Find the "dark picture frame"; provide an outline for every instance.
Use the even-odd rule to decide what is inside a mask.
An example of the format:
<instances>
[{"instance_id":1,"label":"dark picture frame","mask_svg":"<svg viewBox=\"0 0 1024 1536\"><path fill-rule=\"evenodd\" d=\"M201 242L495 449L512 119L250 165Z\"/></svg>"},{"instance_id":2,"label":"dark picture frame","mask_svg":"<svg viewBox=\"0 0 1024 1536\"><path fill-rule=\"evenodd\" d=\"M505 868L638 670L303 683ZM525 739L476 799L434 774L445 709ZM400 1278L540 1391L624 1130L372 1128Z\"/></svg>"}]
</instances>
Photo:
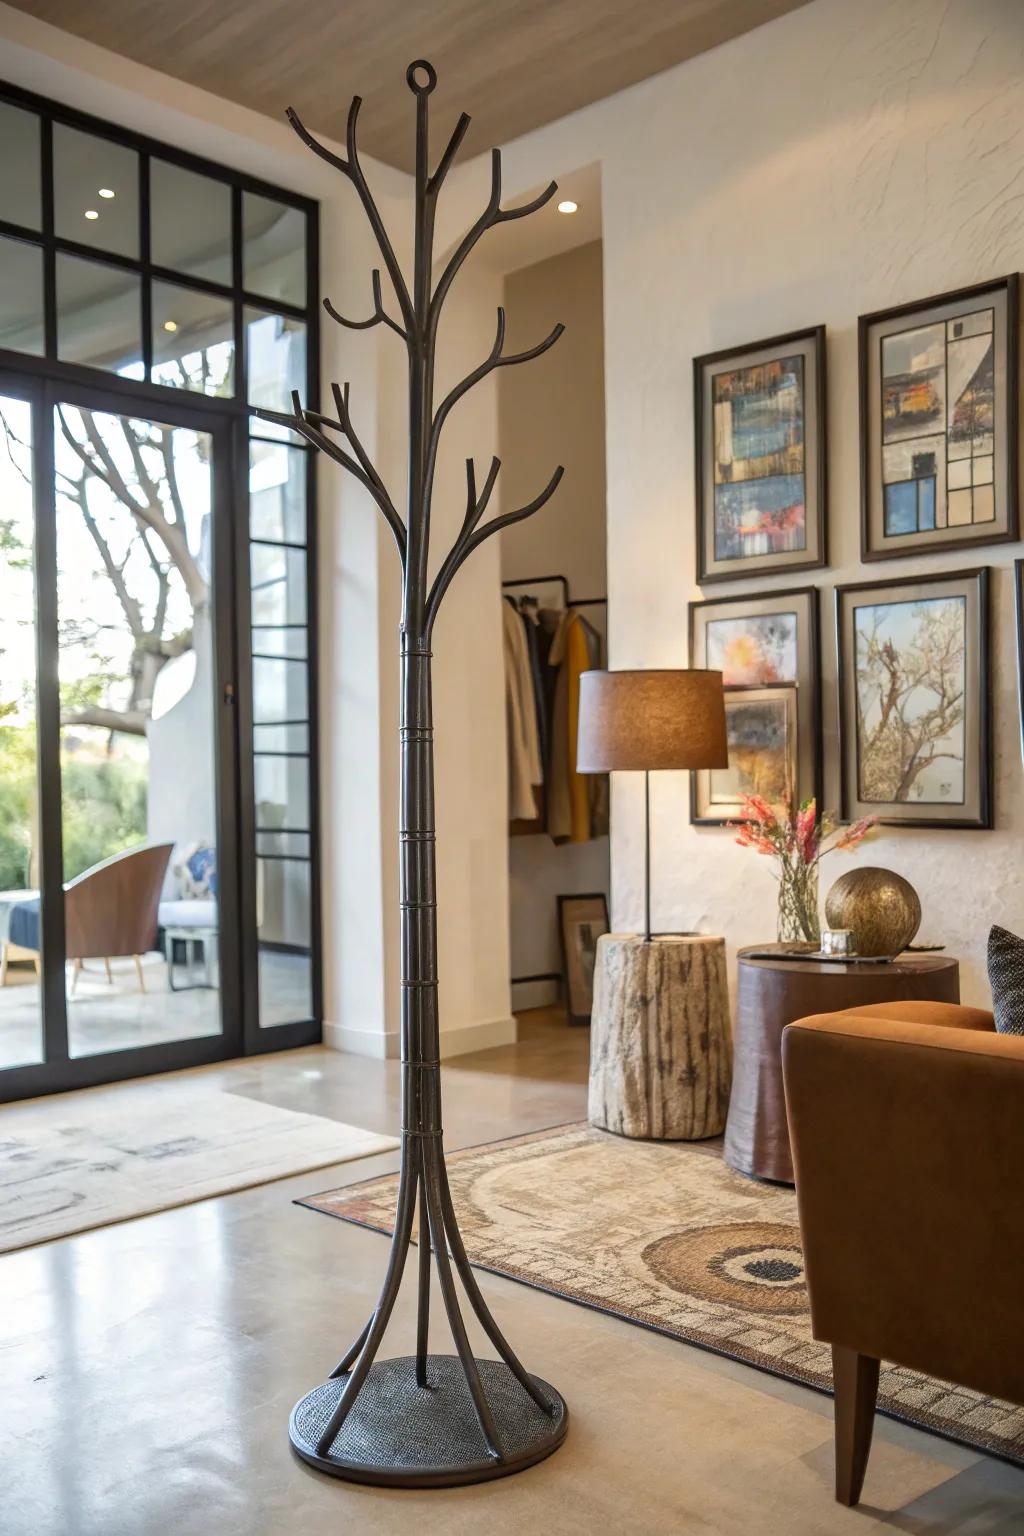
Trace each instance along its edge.
<instances>
[{"instance_id":1,"label":"dark picture frame","mask_svg":"<svg viewBox=\"0 0 1024 1536\"><path fill-rule=\"evenodd\" d=\"M826 327L821 325L693 358L697 571L699 585L826 567L828 561L827 386ZM727 378L740 381L746 373L750 399L767 392L764 377L756 390L757 371L796 361L792 376L775 375L774 383L792 391L785 379L796 375L799 394L792 414L799 416L800 441L765 449L758 457L762 468L773 462L774 470L718 479L721 464L716 449L715 407L727 403L715 397ZM730 535L722 520L750 514L758 499L757 486L761 489L759 517L768 520L764 534L742 533L742 539L783 540L786 536L781 520L792 515L799 503L803 544L790 548L726 553L725 541ZM729 425L730 466L741 461L732 454L733 427ZM783 405L777 398L774 409L782 420Z\"/></svg>"},{"instance_id":2,"label":"dark picture frame","mask_svg":"<svg viewBox=\"0 0 1024 1536\"><path fill-rule=\"evenodd\" d=\"M861 316L858 321L862 559L867 562L1008 542L1019 537L1019 279L1015 274ZM980 347L982 316L989 313L990 348L975 361L975 373L963 375L972 355L956 369L964 383L952 431L948 396L951 377L950 348ZM899 349L886 374L885 342ZM897 372L901 352L907 369ZM968 334L953 333L957 327L968 327ZM984 428L990 410L991 431Z\"/></svg>"},{"instance_id":3,"label":"dark picture frame","mask_svg":"<svg viewBox=\"0 0 1024 1536\"><path fill-rule=\"evenodd\" d=\"M990 653L990 569L978 568L844 585L835 589L841 813L847 822L871 815L883 824L952 829L991 829L993 825L993 764ZM902 650L912 653L916 673L935 656L935 685L928 700L920 679L910 687L899 687ZM879 735L886 728L883 710L895 716L890 740ZM962 631L964 660L958 669L954 643ZM943 769L930 772L941 760Z\"/></svg>"},{"instance_id":4,"label":"dark picture frame","mask_svg":"<svg viewBox=\"0 0 1024 1536\"><path fill-rule=\"evenodd\" d=\"M795 789L798 802L820 797L823 771L820 642L820 596L817 587L803 587L705 599L688 604L689 666L722 669L727 701L738 690L794 685L797 693L798 774ZM691 772L690 801L691 822L696 825L724 825L740 816L709 813L710 789L708 770ZM780 631L779 620L791 620L791 626Z\"/></svg>"},{"instance_id":5,"label":"dark picture frame","mask_svg":"<svg viewBox=\"0 0 1024 1536\"><path fill-rule=\"evenodd\" d=\"M559 936L562 959L563 989L568 1020L572 1024L589 1024L592 1010L594 973L597 939L609 931L607 899L604 892L561 894L557 896ZM581 948L581 940L587 941L585 949Z\"/></svg>"}]
</instances>

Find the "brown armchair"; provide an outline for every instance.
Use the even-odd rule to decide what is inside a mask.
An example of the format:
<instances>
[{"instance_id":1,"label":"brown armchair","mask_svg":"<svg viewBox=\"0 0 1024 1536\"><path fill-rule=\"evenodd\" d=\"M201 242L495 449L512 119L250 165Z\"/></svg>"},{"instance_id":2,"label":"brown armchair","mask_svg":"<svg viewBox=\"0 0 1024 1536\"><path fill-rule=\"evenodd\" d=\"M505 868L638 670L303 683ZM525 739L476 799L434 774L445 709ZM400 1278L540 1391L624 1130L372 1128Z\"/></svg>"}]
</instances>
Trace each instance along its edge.
<instances>
[{"instance_id":1,"label":"brown armchair","mask_svg":"<svg viewBox=\"0 0 1024 1536\"><path fill-rule=\"evenodd\" d=\"M156 946L158 910L160 895L173 844L160 844L129 849L91 867L65 886L65 957L74 962L72 989L85 959L133 956L141 991L145 989L140 956Z\"/></svg>"},{"instance_id":2,"label":"brown armchair","mask_svg":"<svg viewBox=\"0 0 1024 1536\"><path fill-rule=\"evenodd\" d=\"M858 1503L870 1448L879 1371L883 1358L1024 1406L1024 1060L1024 1038L996 1034L991 1013L955 1005L911 1002L885 1005L799 1020L783 1032L784 1078L814 1337L832 1344L835 1385L836 1500L847 1505Z\"/></svg>"}]
</instances>

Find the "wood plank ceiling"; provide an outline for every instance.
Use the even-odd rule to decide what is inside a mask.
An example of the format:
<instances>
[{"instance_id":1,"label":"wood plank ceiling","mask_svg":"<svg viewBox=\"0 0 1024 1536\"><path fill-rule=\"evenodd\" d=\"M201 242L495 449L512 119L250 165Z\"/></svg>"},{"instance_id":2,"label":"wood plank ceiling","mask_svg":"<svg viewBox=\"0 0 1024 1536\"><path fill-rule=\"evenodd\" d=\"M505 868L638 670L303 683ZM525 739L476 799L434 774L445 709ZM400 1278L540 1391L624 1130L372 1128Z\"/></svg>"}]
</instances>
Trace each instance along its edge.
<instances>
[{"instance_id":1,"label":"wood plank ceiling","mask_svg":"<svg viewBox=\"0 0 1024 1536\"><path fill-rule=\"evenodd\" d=\"M410 171L409 99L402 85L406 64L423 55L438 69L439 83L433 102L439 123L465 109L473 118L464 154L508 141L799 7L808 0L89 0L11 0L18 9L123 56L275 118L292 104L313 130L343 139L348 100L358 91L366 102L360 119L361 147L383 161Z\"/></svg>"}]
</instances>

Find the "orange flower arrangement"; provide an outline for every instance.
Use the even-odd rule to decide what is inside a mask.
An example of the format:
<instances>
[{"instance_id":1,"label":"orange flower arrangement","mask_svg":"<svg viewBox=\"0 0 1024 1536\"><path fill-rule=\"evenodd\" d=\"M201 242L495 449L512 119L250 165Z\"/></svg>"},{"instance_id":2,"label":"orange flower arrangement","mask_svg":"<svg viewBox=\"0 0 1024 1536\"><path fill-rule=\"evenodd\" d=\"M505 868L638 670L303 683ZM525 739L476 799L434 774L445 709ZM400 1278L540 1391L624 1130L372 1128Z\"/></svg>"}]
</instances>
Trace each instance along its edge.
<instances>
[{"instance_id":1,"label":"orange flower arrangement","mask_svg":"<svg viewBox=\"0 0 1024 1536\"><path fill-rule=\"evenodd\" d=\"M779 861L779 942L799 940L819 945L821 936L818 909L818 872L821 859L831 852L853 850L871 833L878 819L869 817L842 827L835 815L826 811L819 819L816 801L813 797L797 807L793 801L775 808L759 796L745 796L741 811L744 821L729 824L737 834L736 843Z\"/></svg>"}]
</instances>

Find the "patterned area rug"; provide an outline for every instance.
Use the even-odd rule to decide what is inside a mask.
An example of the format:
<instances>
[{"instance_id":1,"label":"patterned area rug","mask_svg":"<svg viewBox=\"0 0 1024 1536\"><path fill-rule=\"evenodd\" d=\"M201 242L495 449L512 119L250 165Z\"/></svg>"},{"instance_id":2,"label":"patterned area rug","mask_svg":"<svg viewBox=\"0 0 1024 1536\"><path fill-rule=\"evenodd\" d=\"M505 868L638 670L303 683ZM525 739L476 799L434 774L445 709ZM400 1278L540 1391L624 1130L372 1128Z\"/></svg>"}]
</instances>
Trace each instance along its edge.
<instances>
[{"instance_id":1,"label":"patterned area rug","mask_svg":"<svg viewBox=\"0 0 1024 1536\"><path fill-rule=\"evenodd\" d=\"M722 1163L719 1143L657 1143L626 1140L584 1125L567 1126L448 1154L452 1191L470 1258L475 1265L821 1390L831 1391L830 1349L812 1339L794 1192L744 1178ZM1024 1463L1024 1409L898 1367L883 1367L879 1395L881 1411L985 1451ZM383 1232L392 1231L397 1178L388 1175L300 1201L305 1206Z\"/></svg>"}]
</instances>

